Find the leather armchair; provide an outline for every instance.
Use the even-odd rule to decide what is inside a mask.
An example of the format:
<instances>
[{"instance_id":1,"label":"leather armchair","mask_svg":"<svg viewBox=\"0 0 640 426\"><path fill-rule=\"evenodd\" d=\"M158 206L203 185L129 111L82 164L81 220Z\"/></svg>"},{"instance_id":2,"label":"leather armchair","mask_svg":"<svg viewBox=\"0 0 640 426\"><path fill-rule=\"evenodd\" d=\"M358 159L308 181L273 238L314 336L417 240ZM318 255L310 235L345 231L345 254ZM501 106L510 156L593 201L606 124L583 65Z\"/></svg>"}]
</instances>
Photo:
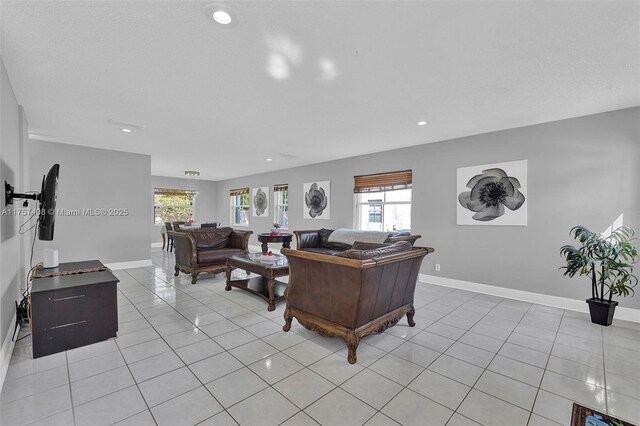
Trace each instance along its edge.
<instances>
[{"instance_id":1,"label":"leather armchair","mask_svg":"<svg viewBox=\"0 0 640 426\"><path fill-rule=\"evenodd\" d=\"M181 272L191 274L192 278L191 283L196 284L198 274L205 272L221 272L225 270L227 258L236 254L248 253L248 242L252 231L241 231L226 227L222 228L206 228L187 231L169 232L175 244L175 277Z\"/></svg>"},{"instance_id":2,"label":"leather armchair","mask_svg":"<svg viewBox=\"0 0 640 426\"><path fill-rule=\"evenodd\" d=\"M282 249L281 252L288 258L290 272L289 281L285 294L286 302L284 332L289 331L293 317L305 328L326 336L342 336L348 345L348 363L355 363L357 347L362 336L379 333L394 325L406 314L410 327L415 325L413 318L415 311L413 304L416 283L423 258L435 249L424 247L412 247L410 242L403 241L388 245L354 243L354 248L333 256L299 250Z\"/></svg>"}]
</instances>

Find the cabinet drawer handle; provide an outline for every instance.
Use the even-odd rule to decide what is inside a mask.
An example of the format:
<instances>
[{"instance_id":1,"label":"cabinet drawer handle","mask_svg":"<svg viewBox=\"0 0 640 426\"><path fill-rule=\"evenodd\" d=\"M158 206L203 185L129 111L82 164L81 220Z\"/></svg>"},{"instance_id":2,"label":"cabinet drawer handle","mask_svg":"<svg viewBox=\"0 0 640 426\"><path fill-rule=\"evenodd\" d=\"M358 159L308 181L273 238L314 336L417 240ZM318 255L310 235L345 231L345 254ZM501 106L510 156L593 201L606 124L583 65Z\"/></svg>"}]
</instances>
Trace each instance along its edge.
<instances>
[{"instance_id":1,"label":"cabinet drawer handle","mask_svg":"<svg viewBox=\"0 0 640 426\"><path fill-rule=\"evenodd\" d=\"M59 301L73 299L85 297L85 295L83 294L81 295L72 296L66 297L53 299L49 298L49 300L54 301Z\"/></svg>"},{"instance_id":2,"label":"cabinet drawer handle","mask_svg":"<svg viewBox=\"0 0 640 426\"><path fill-rule=\"evenodd\" d=\"M66 324L52 327L50 328L51 330L59 328L63 328L66 327L80 324L88 322L89 321L84 320L82 321L80 321Z\"/></svg>"}]
</instances>

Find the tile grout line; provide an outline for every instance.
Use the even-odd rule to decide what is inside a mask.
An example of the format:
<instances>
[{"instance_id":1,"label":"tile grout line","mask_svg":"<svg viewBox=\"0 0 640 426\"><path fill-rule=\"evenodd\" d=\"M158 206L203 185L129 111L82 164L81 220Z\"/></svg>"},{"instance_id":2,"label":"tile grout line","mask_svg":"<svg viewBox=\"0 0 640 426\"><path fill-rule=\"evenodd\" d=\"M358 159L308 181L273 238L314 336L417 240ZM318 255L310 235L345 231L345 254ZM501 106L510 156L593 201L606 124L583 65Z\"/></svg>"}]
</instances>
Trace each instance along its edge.
<instances>
[{"instance_id":1,"label":"tile grout line","mask_svg":"<svg viewBox=\"0 0 640 426\"><path fill-rule=\"evenodd\" d=\"M139 385L134 376L132 372L126 359L122 353L120 346L117 341L117 336L115 340L114 338L115 343L128 371L131 376L137 389L145 404L146 408L155 424L158 425L158 423L150 409L149 405L144 395L141 391ZM141 411L140 413L136 413L124 419L118 420L118 422L122 421L139 414L145 411ZM138 309L130 300L127 296L122 293L123 295L134 307L140 313ZM127 274L129 273L125 270L124 270Z\"/></svg>"},{"instance_id":2,"label":"tile grout line","mask_svg":"<svg viewBox=\"0 0 640 426\"><path fill-rule=\"evenodd\" d=\"M227 353L235 359L241 364L243 365L243 367L239 369L235 370L217 378L207 383L212 383L212 382L229 375L244 368L248 368L254 374L262 380L267 384L267 388L271 387L273 390L277 392L281 395L291 403L292 403L294 407L298 408L296 404L295 404L286 397L279 392L269 383L263 378L251 370L248 365L247 365L238 359L234 355L230 353L230 350L237 348L235 347L230 349L229 350L225 348L218 344L223 350L223 352L204 358L196 362L199 362L205 359L207 359L225 352ZM160 337L171 349L175 354L185 365L186 368L191 372L207 391L216 401L231 418L235 421L235 418L228 411L228 409L223 406L220 402L211 392L207 387L205 383L203 383L201 379L192 371L188 364L184 363L178 354L174 351L176 351L172 346L168 344L164 338L164 336L160 335L155 328L155 326L148 321L147 317L146 317L140 312L150 325L154 330ZM261 390L256 392L239 401L228 407L228 408L232 408L234 406L251 397L263 391L264 389ZM172 306L167 304L167 305L172 307L176 312L192 324L184 315ZM215 343L217 343L214 338L210 336L205 332L201 330L200 331ZM163 402L163 403L171 400L185 394L186 393L192 391L190 390L184 393L173 397L168 400ZM280 380L283 380L301 370L297 370L297 371L286 377ZM244 344L237 346L238 347L240 347L253 342L252 340L252 342L248 342ZM254 338L255 336L257 341L258 340L262 341L262 339L258 337L254 335ZM208 418L203 420L204 421L214 416L219 414L219 412ZM226 320L233 322L232 318L226 318ZM298 411L294 415L303 410L298 409ZM271 319L265 318L265 322ZM245 328L236 324L237 325L242 329L244 329ZM167 373L163 373L163 374L155 377L159 377ZM278 352L282 352L276 348L274 347L275 350L278 350ZM283 355L287 356L288 358L288 355L283 353ZM194 325L194 327L199 329L198 327ZM132 276L133 280L134 279L136 278ZM178 290L175 286L172 286ZM303 365L303 369L306 368ZM150 380L154 378L151 378L147 380ZM155 294L155 293L150 290L151 292ZM241 307L242 305L237 304ZM178 369L174 369L173 371L177 370ZM155 277L154 273L152 275ZM162 278L160 278L163 282ZM224 333L222 334L226 334L228 333ZM269 343L263 342L267 344ZM248 332L251 334L253 333ZM167 283L167 284L171 285L168 283ZM229 332L230 333L234 331ZM257 362L261 360L256 361ZM135 303L134 306L135 308ZM255 311L250 311L253 312ZM178 333L173 333L176 334ZM183 367L178 367L181 368Z\"/></svg>"},{"instance_id":3,"label":"tile grout line","mask_svg":"<svg viewBox=\"0 0 640 426\"><path fill-rule=\"evenodd\" d=\"M539 394L541 389L542 382L544 378L545 373L546 373L549 362L552 355L553 348L556 342L559 331L563 321L566 310L563 310L558 327L555 334L552 346L546 361L542 376L538 385L529 416L527 424L529 424L534 413L533 411ZM544 418L548 418L546 417L536 413L538 415ZM555 422L553 419L548 419L550 420ZM549 391L543 390L547 393Z\"/></svg>"},{"instance_id":4,"label":"tile grout line","mask_svg":"<svg viewBox=\"0 0 640 426\"><path fill-rule=\"evenodd\" d=\"M387 405L403 391L406 389L412 392L415 392L413 389L409 389L409 385L415 381L416 379L428 369L430 365L437 361L444 353L460 339L460 337L464 336L465 332L442 352L426 368L422 366L414 363L401 357L397 357L412 364L421 367L422 371L418 374L411 380L405 386L388 377L375 371L376 370L369 370L373 372L373 373L378 374L387 379L403 387L396 395L388 401L377 411L381 414L386 416L382 411ZM448 315L456 309L468 302L477 296L473 296L460 305L453 307L454 309L448 313L446 313L436 321L433 322L427 326L428 327L421 330L424 331L429 327L439 321L443 318ZM382 357L365 367L362 371L369 368L372 365L385 356L390 354L393 355L392 352L407 342L411 341L410 338L394 348ZM439 300L448 295L455 292L457 290L453 290L449 292L442 295L431 302L423 306L424 307ZM418 392L415 393L435 403L444 407L449 410L451 410L450 408L434 400L423 395ZM481 317L474 325L476 324L500 303L497 303L494 307ZM448 423L456 412L454 409L446 423ZM397 421L391 417L387 416L393 420ZM454 326L448 325L451 327L458 328ZM373 416L367 420L368 422ZM432 350L434 349L428 348L426 348ZM349 392L345 390L345 392Z\"/></svg>"},{"instance_id":5,"label":"tile grout line","mask_svg":"<svg viewBox=\"0 0 640 426\"><path fill-rule=\"evenodd\" d=\"M305 338L305 341L293 345L282 350L278 349L279 348L274 347L267 342L264 341L263 338L257 336L250 332L249 333L256 337L256 340L249 342L243 344L235 347L228 350L220 345L218 344L223 350L240 362L243 366L241 369L235 370L217 378L208 383L212 383L222 378L230 375L244 368L246 368L250 371L265 383L266 383L267 387L255 392L248 396L238 401L226 408L221 404L220 405L235 422L235 419L227 410L235 406L252 397L266 389L270 388L274 391L280 395L293 405L297 410L293 415L283 421L284 422L304 411L301 409L292 401L287 397L280 392L273 386L274 385L292 376L305 369L308 369L308 367L294 359L283 351L300 344L304 343L307 341L311 341L312 339ZM268 382L262 377L253 371L253 370L249 367L262 359L260 359L248 365L244 363L238 359L232 354L229 351L257 341L258 340L272 347L278 352L275 353L281 353L285 356L302 365L303 368L292 373L284 377L276 382L272 385ZM216 343L215 338L208 335L203 331L204 334ZM246 329L246 327L241 326L237 323L233 323L241 328L239 329ZM327 357L336 352L337 351L333 351L325 357L321 358L321 360ZM233 322L233 318L224 317L229 321ZM255 314L260 315L258 312L249 310L250 312ZM262 317L267 321L271 321L271 318ZM278 332L275 332L263 337L266 337L274 334ZM218 296L224 297L221 292ZM232 333L233 331L228 333L224 333L221 335ZM325 396L326 394L323 394L319 399ZM307 406L307 407L315 403L315 401ZM334 390L333 388L331 391L327 392L327 394ZM207 420L206 419L199 423L201 423ZM235 302L234 302L240 306L243 306ZM318 374L315 371L314 374ZM200 379L196 375L196 378ZM233 302L233 300L229 299L230 300ZM211 357L207 357L206 359ZM210 418L214 416L208 417ZM237 315L240 316L242 315ZM265 321L260 321L263 322ZM299 336L302 337L304 336ZM211 355L214 356L216 355ZM309 370L312 371L314 370ZM217 402L217 397L216 400ZM206 389L206 385L205 386Z\"/></svg>"},{"instance_id":6,"label":"tile grout line","mask_svg":"<svg viewBox=\"0 0 640 426\"><path fill-rule=\"evenodd\" d=\"M604 331L604 327L600 328L602 343L602 350L603 360L602 364L603 368L604 392L605 396L605 409L606 414L610 414L609 411L609 404L608 397L609 393L607 390L607 382L606 367L605 354Z\"/></svg>"},{"instance_id":7,"label":"tile grout line","mask_svg":"<svg viewBox=\"0 0 640 426\"><path fill-rule=\"evenodd\" d=\"M299 407L291 401L284 395L275 388L274 385L281 382L305 369L310 371L313 373L318 375L330 383L334 386L331 390L320 396L316 399L310 403L305 406L305 408L301 409L296 413L292 415L289 419L302 412L313 420L317 422L317 420L313 418L310 414L305 411L306 409L330 393L334 391L338 388L352 396L373 409L377 411L374 415L379 411L374 407L371 406L367 403L356 396L350 393L341 387L344 383L359 374L367 368L366 366L362 366L363 368L361 371L350 377L338 385L337 385L313 370L309 368L309 366L317 363L325 359L343 349L345 348L341 346L341 348L331 352L330 354L315 361L307 367L303 364L303 368L289 375L284 377L276 382L272 385L268 383L267 384L286 399L291 402L294 406ZM304 343L307 341L311 341L315 340L315 336L314 338L306 338L305 342L301 342L290 347L286 348L283 350L279 350L279 352L288 357L292 359L296 362L299 362L294 359L284 352L284 351L293 347ZM390 353L397 348L395 347L390 351L384 351L386 355ZM239 401L233 405L234 406L245 400L250 397L247 397L240 401ZM435 300L437 300L454 291L453 289L452 291L445 294ZM287 418L283 423L287 421ZM318 338L322 338L321 336ZM401 343L404 344L405 342ZM233 406L228 407L230 408ZM303 337L305 336L300 336ZM378 349L380 348L375 348ZM380 373L375 373L378 374Z\"/></svg>"},{"instance_id":8,"label":"tile grout line","mask_svg":"<svg viewBox=\"0 0 640 426\"><path fill-rule=\"evenodd\" d=\"M235 358L245 367L242 368L248 368L254 374L255 374L268 385L266 386L271 388L276 392L283 397L292 404L293 404L294 407L298 408L298 411L290 417L290 418L294 416L303 411L304 411L304 409L300 409L296 404L280 392L273 386L274 385L292 376L305 369L307 369L315 374L319 374L314 371L310 369L306 365L299 363L304 367L303 368L292 373L284 377L273 384L273 385L266 381L266 380L254 372L253 371L249 366L245 364L234 356L234 355L230 353L228 354L232 356ZM298 361L288 355L288 354L284 353L284 350L290 349L290 348L306 342L307 341L311 341L315 339L313 339L305 338L305 342L301 342L297 344L295 344L290 347L286 348L283 350L278 350L280 349L274 347L274 349L278 351L277 353L281 353L285 356L289 358L298 363ZM327 395L329 393L333 391L341 385L335 385L333 382L329 381L333 386L334 384L335 388L323 395L318 398L311 403L306 406L305 408L307 408L312 405L320 399ZM256 392L229 406L228 408L231 408L236 405L257 394L258 393L263 391L264 389L261 390ZM331 353L324 357L318 360L313 363L312 364L316 363L330 356L338 351L342 349L341 347L340 349L339 349L335 351L331 351ZM211 381L210 383L234 373L235 372L241 370L239 369L228 373L218 378ZM228 350L223 347L224 352L229 352L229 351L248 344L254 342L252 341L253 342L248 342ZM213 340L215 343L215 339L213 337L209 336L203 330L203 333L209 337L209 339ZM256 338L264 343L268 344L269 343L263 341L260 337L254 335ZM232 322L233 322L233 318L228 318L226 319ZM239 326L239 327L243 329L246 328L238 325L239 324L234 323L235 324ZM269 318L265 318L265 321L270 320ZM305 414L312 418L313 417L309 416L305 411ZM249 364L251 365L255 364L255 362L253 363ZM152 326L155 331L155 328L152 324ZM283 420L286 422L288 419ZM258 312L252 311L250 311L256 313ZM278 332L275 332L271 334L274 334ZM326 381L327 379L323 377ZM223 407L226 411L227 409ZM258 362L261 360L257 360L259 361L255 361ZM226 334L228 333L224 333L222 334ZM181 314L180 312L177 313ZM248 332L251 334L253 333ZM234 331L229 332L230 333ZM295 333L295 331L292 332ZM214 356L216 355L211 355Z\"/></svg>"},{"instance_id":9,"label":"tile grout line","mask_svg":"<svg viewBox=\"0 0 640 426\"><path fill-rule=\"evenodd\" d=\"M590 386L602 389L605 394L605 402L606 400L607 390L605 386L602 386L579 379L572 377L562 373L558 373L552 370L548 370L545 366L545 373L549 371L554 374L576 381L586 384ZM591 367L591 365L583 362L577 361L570 359L557 356L550 353L548 361L549 361L551 356L555 356L560 359L584 366ZM565 395L560 394L546 389L541 389L546 392L565 399L577 402ZM588 337L582 337L583 339L594 340ZM603 333L604 327L600 327L601 333ZM557 341L554 338L554 347ZM558 330L558 334L564 334ZM606 402L605 404L605 410L607 410ZM604 353L603 355L603 365L604 363ZM561 343L557 342L557 344L564 345ZM603 367L603 376L605 373ZM564 312L563 314L563 320L564 318ZM539 415L543 417L545 416ZM552 421L554 420L548 419Z\"/></svg>"},{"instance_id":10,"label":"tile grout line","mask_svg":"<svg viewBox=\"0 0 640 426\"><path fill-rule=\"evenodd\" d=\"M75 407L74 406L73 400L72 383L70 375L69 363L68 354L66 350L65 352L65 363L67 370L67 374L69 382L69 388L71 407L72 412L73 424L76 425Z\"/></svg>"},{"instance_id":11,"label":"tile grout line","mask_svg":"<svg viewBox=\"0 0 640 426\"><path fill-rule=\"evenodd\" d=\"M184 365L189 371L201 384L212 397L218 403L223 410L207 418L203 419L204 421L218 414L223 411L227 413L232 419L238 423L233 417L220 402L211 392L201 380L182 359L176 352L174 348L170 345L168 343L165 338L161 334L157 332L154 325L149 322L148 318L142 314L135 304L127 298L127 299L138 311L149 324L154 331L158 334L159 338L163 340L174 354L175 356L179 358ZM152 412L145 399L143 394L138 387L139 391L144 400L148 410L157 426L157 422ZM161 374L157 376L152 377L140 383L142 383L154 379L163 375L177 370L184 367L180 367ZM192 391L194 389L191 389L183 393L175 396L171 398L166 401L164 401L156 405L160 405L167 402L172 400L185 394ZM131 374L133 379L137 387L138 383L132 373ZM139 283L142 284L134 277L125 270L131 277ZM186 319L186 317L180 313L174 308L173 309ZM154 291L148 290L158 297L159 297ZM124 359L124 355L123 358L128 367L128 362ZM155 279L155 274L150 273ZM205 335L211 339L212 338L203 332ZM166 281L158 277L160 279L166 283ZM171 286L178 290L175 286ZM164 299L160 298L165 303ZM144 359L152 358L148 357ZM206 359L211 357L207 357ZM166 305L170 306L169 304Z\"/></svg>"},{"instance_id":12,"label":"tile grout line","mask_svg":"<svg viewBox=\"0 0 640 426\"><path fill-rule=\"evenodd\" d=\"M473 389L486 394L490 396L512 405L518 408L522 409L522 407L491 394L488 393L476 388L477 384L485 373L486 371L490 371L496 374L500 374L487 369L489 366L498 355L499 352L502 348L508 341L508 340L515 331L515 330L522 321L531 310L534 304L530 303L528 308L517 323L515 327L511 331L500 347L495 353L483 371L478 377L469 391L465 397L466 398L470 394ZM464 401L464 398L456 409L456 413ZM533 409L533 403L531 409L524 411L529 411L529 418ZM516 380L504 375L503 376L513 380Z\"/></svg>"},{"instance_id":13,"label":"tile grout line","mask_svg":"<svg viewBox=\"0 0 640 426\"><path fill-rule=\"evenodd\" d=\"M509 338L515 331L518 326L530 311L534 304L529 304L528 308L503 342L502 344L494 354L492 358L479 376L478 377L465 396L462 400L458 405L454 411L454 414L458 412L458 410L466 399L473 389L475 389L479 392L485 393L490 396L512 405L518 408L522 408L510 402L496 396L488 393L476 388L476 385L487 370L492 372L496 374L500 374L487 369L489 366L498 355L499 352L502 348L507 342ZM499 304L495 305L483 318L489 315L489 314L493 309L497 308ZM503 376L513 380L516 380L504 375ZM469 332L469 329L461 338ZM464 416L461 412L459 414ZM506 299L507 301L511 299ZM481 347L477 349L482 349ZM504 297L502 300L505 300ZM476 420L470 419L474 421Z\"/></svg>"},{"instance_id":14,"label":"tile grout line","mask_svg":"<svg viewBox=\"0 0 640 426\"><path fill-rule=\"evenodd\" d=\"M375 364L379 360L384 357L391 354L391 352L408 341L403 339L403 342L399 345L394 347L390 350L386 351L372 345L371 346L386 353L386 354L379 358L374 361L368 366L357 364L363 367L360 371L351 376L342 382L338 386L334 383L320 375L323 378L328 381L335 386L335 388L318 398L314 401L306 406L302 411L313 420L320 424L322 424L308 413L305 410L317 402L325 396L330 393L338 389L339 389L360 401L375 411L373 415L367 419L364 423L368 422L372 418L379 413L387 417L392 418L388 416L381 412L382 408L383 408L401 392L406 388L401 384L379 373L369 369L369 366ZM379 409L370 405L370 404L350 392L342 387L343 384L360 374L367 369L375 374L376 374L401 386L401 389L385 404ZM451 291L446 293L435 299L432 302L436 301L455 291L452 289ZM402 358L405 361L417 366L422 367L424 372L425 368ZM319 360L312 364L312 365L326 358L326 357ZM319 375L319 374L309 368L310 372L311 371ZM338 352L338 351L331 353L334 354ZM391 336L398 337L393 335ZM341 350L345 348L341 348ZM392 419L394 422L396 421ZM380 335L381 333L377 334Z\"/></svg>"}]
</instances>

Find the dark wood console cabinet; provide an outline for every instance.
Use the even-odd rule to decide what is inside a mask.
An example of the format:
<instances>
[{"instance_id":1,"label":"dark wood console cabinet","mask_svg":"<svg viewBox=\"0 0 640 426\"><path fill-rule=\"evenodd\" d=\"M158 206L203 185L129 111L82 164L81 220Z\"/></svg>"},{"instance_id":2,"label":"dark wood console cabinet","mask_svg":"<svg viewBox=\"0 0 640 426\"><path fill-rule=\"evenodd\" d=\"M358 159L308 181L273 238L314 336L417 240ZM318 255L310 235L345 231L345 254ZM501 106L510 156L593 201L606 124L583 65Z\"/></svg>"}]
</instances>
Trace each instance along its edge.
<instances>
[{"instance_id":1,"label":"dark wood console cabinet","mask_svg":"<svg viewBox=\"0 0 640 426\"><path fill-rule=\"evenodd\" d=\"M55 269L37 270L34 277L31 294L33 359L59 352L103 341L117 336L118 325L117 304L117 285L119 281L110 271L90 272L59 276L45 277L49 273L94 269L103 266L99 260L64 263Z\"/></svg>"}]
</instances>

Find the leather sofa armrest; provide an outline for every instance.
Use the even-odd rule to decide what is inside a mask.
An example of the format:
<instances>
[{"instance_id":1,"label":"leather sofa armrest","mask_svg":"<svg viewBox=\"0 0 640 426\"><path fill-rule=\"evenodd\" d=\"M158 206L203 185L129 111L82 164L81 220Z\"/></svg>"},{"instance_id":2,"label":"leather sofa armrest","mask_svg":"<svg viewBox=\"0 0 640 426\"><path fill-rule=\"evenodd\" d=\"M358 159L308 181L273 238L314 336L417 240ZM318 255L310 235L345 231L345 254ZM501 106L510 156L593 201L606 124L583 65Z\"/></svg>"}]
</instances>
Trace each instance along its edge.
<instances>
[{"instance_id":1,"label":"leather sofa armrest","mask_svg":"<svg viewBox=\"0 0 640 426\"><path fill-rule=\"evenodd\" d=\"M297 230L293 231L296 236L298 250L306 248L315 248L320 247L320 241L319 230L304 230L300 231Z\"/></svg>"},{"instance_id":2,"label":"leather sofa armrest","mask_svg":"<svg viewBox=\"0 0 640 426\"><path fill-rule=\"evenodd\" d=\"M234 229L230 236L228 248L235 248L240 249L247 253L249 252L248 246L250 237L253 233L253 231L248 231L236 230Z\"/></svg>"},{"instance_id":3,"label":"leather sofa armrest","mask_svg":"<svg viewBox=\"0 0 640 426\"><path fill-rule=\"evenodd\" d=\"M167 233L173 237L174 241L176 261L178 263L195 266L197 263L197 251L195 238L187 232L171 231Z\"/></svg>"},{"instance_id":4,"label":"leather sofa armrest","mask_svg":"<svg viewBox=\"0 0 640 426\"><path fill-rule=\"evenodd\" d=\"M427 254L433 253L435 250L434 248L430 247L414 246L414 248L425 250L427 251Z\"/></svg>"}]
</instances>

